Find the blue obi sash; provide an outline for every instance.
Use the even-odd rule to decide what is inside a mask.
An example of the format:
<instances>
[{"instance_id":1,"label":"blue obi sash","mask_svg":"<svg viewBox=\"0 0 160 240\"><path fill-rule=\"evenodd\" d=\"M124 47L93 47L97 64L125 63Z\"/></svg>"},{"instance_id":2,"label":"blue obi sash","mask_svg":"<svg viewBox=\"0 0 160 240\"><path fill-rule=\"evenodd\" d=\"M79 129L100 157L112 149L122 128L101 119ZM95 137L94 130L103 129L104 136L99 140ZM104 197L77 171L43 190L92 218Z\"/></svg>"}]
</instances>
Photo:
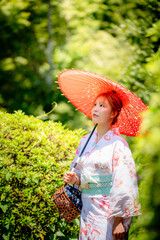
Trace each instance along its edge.
<instances>
[{"instance_id":1,"label":"blue obi sash","mask_svg":"<svg viewBox=\"0 0 160 240\"><path fill-rule=\"evenodd\" d=\"M110 193L110 192L112 185L112 175L105 175L103 176L92 176L92 177L95 182L88 182L88 188L81 188L82 193L94 195L107 195L107 197Z\"/></svg>"}]
</instances>

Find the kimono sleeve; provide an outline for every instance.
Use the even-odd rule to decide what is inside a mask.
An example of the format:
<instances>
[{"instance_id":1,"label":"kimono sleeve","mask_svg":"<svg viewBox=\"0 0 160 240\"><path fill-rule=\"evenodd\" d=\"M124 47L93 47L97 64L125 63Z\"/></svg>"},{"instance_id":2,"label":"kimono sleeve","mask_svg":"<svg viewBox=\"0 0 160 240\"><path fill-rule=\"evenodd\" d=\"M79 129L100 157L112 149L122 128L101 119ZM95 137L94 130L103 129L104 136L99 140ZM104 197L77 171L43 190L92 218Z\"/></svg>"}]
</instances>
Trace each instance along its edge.
<instances>
[{"instance_id":1,"label":"kimono sleeve","mask_svg":"<svg viewBox=\"0 0 160 240\"><path fill-rule=\"evenodd\" d=\"M112 187L110 193L110 213L109 217L114 216L126 218L126 217L130 217L138 215L140 215L140 204L138 204L138 194L137 177L136 173L135 164L130 150L127 143L125 143L121 141L117 141L114 148L112 162Z\"/></svg>"}]
</instances>

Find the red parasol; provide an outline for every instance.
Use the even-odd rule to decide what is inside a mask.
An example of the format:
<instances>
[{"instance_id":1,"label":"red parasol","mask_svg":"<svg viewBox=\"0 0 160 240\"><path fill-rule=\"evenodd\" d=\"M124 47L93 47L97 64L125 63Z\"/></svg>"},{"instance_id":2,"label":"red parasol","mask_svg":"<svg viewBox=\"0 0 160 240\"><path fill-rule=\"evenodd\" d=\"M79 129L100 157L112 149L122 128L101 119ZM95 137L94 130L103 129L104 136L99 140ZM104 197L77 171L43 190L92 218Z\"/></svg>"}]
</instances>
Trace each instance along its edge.
<instances>
[{"instance_id":1,"label":"red parasol","mask_svg":"<svg viewBox=\"0 0 160 240\"><path fill-rule=\"evenodd\" d=\"M83 113L90 118L92 118L91 113L92 108L95 100L98 95L111 91L116 91L118 97L122 100L123 106L119 115L118 120L114 127L119 127L120 133L129 136L138 136L139 130L142 120L140 113L148 108L143 102L143 101L130 91L118 83L99 75L95 73L91 73L83 70L72 69L68 69L60 73L58 77L58 83L61 90L64 94L69 100L79 111Z\"/></svg>"}]
</instances>

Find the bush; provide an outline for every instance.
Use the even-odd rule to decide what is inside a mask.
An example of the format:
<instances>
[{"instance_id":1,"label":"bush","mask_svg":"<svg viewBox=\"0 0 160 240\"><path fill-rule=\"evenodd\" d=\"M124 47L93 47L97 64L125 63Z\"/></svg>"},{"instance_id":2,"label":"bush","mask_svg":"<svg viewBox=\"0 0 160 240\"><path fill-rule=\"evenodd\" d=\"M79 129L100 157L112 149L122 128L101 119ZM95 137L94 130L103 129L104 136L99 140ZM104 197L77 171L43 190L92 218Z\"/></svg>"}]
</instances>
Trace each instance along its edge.
<instances>
[{"instance_id":1,"label":"bush","mask_svg":"<svg viewBox=\"0 0 160 240\"><path fill-rule=\"evenodd\" d=\"M67 169L69 169L69 165L73 158L80 139L84 133L82 129L73 131L64 128L60 123L48 122L44 122L32 116L26 116L20 111L10 114L4 112L0 112L0 192L1 196L0 211L1 216L0 221L0 239L44 239L73 239L77 238L79 228L79 224L77 220L69 224L59 217L59 214L54 204L50 198L57 189L64 184L62 176Z\"/></svg>"}]
</instances>

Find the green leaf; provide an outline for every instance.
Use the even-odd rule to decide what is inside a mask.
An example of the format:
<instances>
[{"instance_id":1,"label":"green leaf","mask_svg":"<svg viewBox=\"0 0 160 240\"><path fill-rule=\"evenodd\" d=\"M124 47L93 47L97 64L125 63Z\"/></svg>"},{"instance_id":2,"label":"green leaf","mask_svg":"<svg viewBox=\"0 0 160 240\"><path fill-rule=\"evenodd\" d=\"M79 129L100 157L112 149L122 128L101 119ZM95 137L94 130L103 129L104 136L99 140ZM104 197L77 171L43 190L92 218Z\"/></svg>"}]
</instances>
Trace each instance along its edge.
<instances>
[{"instance_id":1,"label":"green leaf","mask_svg":"<svg viewBox=\"0 0 160 240\"><path fill-rule=\"evenodd\" d=\"M5 214L7 210L8 209L8 205L2 205L0 202L0 207Z\"/></svg>"},{"instance_id":2,"label":"green leaf","mask_svg":"<svg viewBox=\"0 0 160 240\"><path fill-rule=\"evenodd\" d=\"M2 236L4 240L9 240L9 238L10 234L8 232L8 235L3 234L3 236Z\"/></svg>"},{"instance_id":3,"label":"green leaf","mask_svg":"<svg viewBox=\"0 0 160 240\"><path fill-rule=\"evenodd\" d=\"M60 237L61 236L65 236L61 231L57 231L59 232L56 232L56 235Z\"/></svg>"},{"instance_id":4,"label":"green leaf","mask_svg":"<svg viewBox=\"0 0 160 240\"><path fill-rule=\"evenodd\" d=\"M6 175L6 179L8 182L11 177L13 175L11 173L7 173Z\"/></svg>"}]
</instances>

